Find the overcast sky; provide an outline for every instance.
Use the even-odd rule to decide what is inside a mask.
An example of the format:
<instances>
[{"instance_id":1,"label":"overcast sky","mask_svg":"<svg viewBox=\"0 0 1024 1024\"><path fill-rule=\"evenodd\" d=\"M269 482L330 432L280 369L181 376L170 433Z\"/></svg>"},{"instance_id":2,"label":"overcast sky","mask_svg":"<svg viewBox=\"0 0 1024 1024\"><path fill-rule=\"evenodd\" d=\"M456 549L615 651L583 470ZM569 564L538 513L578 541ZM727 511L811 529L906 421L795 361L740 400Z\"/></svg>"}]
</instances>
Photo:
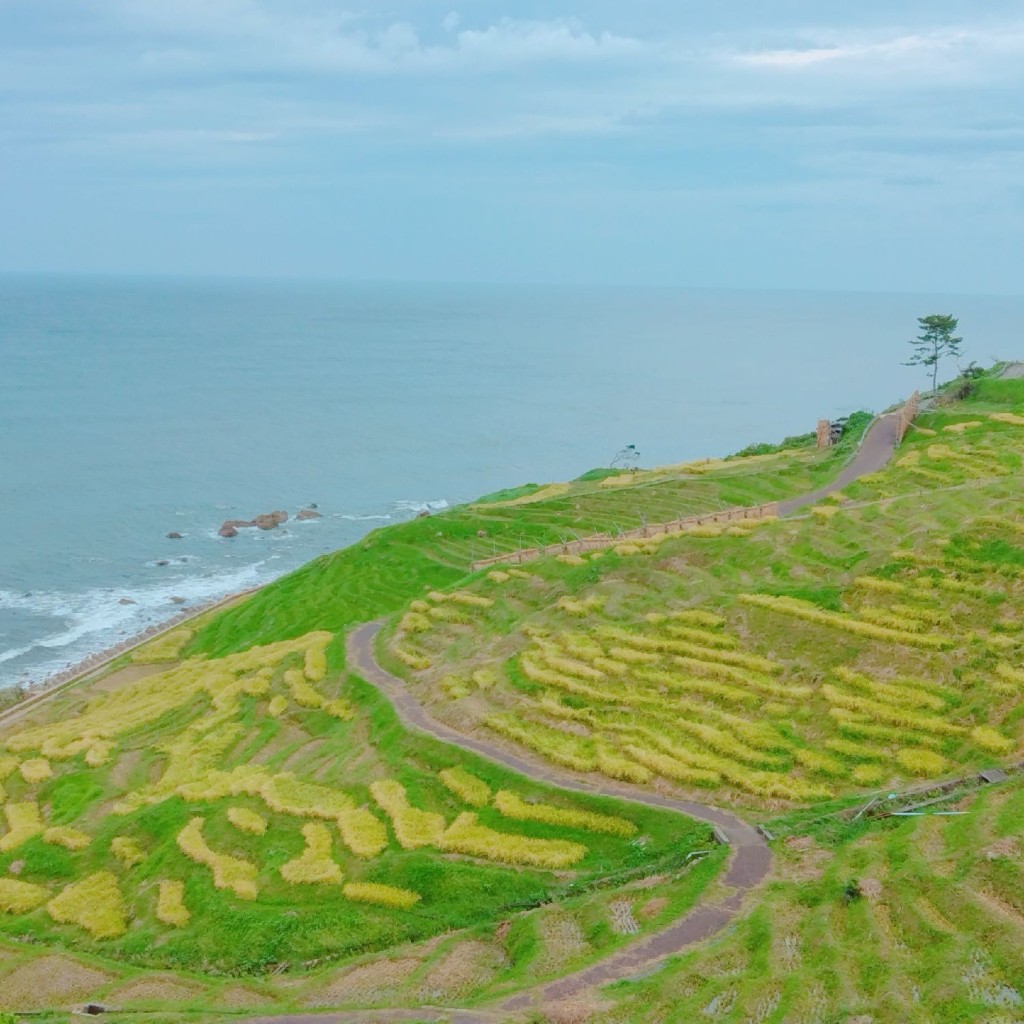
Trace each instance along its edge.
<instances>
[{"instance_id":1,"label":"overcast sky","mask_svg":"<svg viewBox=\"0 0 1024 1024\"><path fill-rule=\"evenodd\" d=\"M395 0L358 7L321 0L0 0L0 270L311 276L388 280L533 281L1022 293L1024 280L1024 5L1016 1L750 0L567 0L465 3Z\"/></svg>"}]
</instances>

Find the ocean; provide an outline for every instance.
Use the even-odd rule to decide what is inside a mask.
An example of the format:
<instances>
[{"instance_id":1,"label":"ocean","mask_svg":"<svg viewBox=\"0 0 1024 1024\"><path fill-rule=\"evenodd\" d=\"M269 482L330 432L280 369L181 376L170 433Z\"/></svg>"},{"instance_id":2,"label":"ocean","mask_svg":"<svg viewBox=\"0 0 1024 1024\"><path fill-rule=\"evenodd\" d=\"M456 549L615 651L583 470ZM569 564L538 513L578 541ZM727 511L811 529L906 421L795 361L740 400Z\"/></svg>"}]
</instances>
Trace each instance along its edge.
<instances>
[{"instance_id":1,"label":"ocean","mask_svg":"<svg viewBox=\"0 0 1024 1024\"><path fill-rule=\"evenodd\" d=\"M886 407L925 382L921 371L903 366L918 315L941 311L960 315L967 356L983 362L1016 356L1024 298L872 294L11 276L0 277L0 686L38 682L189 607L269 581L319 554L352 543L370 529L519 483L567 479L608 462L620 447L636 444L645 466L724 454L749 443L813 429L817 418ZM293 517L276 531L244 530L230 541L216 535L221 522L280 509ZM296 523L294 513L314 502L323 518Z\"/></svg>"}]
</instances>

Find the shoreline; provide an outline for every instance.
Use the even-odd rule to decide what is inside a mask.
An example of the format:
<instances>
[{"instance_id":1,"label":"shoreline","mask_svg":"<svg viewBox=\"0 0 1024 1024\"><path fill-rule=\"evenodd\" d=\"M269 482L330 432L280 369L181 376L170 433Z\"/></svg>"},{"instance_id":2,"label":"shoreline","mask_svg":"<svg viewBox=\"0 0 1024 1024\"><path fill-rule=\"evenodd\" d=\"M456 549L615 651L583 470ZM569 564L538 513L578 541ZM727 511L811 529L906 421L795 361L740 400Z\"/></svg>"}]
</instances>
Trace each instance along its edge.
<instances>
[{"instance_id":1,"label":"shoreline","mask_svg":"<svg viewBox=\"0 0 1024 1024\"><path fill-rule=\"evenodd\" d=\"M0 724L17 717L31 708L91 676L121 656L180 626L189 621L255 593L267 584L263 585L235 592L177 612L167 620L154 624L116 644L90 655L59 672L31 684L16 684L8 689L14 692L20 692L24 695L0 711Z\"/></svg>"}]
</instances>

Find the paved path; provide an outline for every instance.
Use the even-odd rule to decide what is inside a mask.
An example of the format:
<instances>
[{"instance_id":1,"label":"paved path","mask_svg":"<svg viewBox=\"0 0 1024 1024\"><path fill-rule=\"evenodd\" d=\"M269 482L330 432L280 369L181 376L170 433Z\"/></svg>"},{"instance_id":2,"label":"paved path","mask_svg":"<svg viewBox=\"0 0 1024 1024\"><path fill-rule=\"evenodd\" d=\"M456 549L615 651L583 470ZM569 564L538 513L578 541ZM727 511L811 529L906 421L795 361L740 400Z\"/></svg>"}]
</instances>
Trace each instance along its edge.
<instances>
[{"instance_id":1,"label":"paved path","mask_svg":"<svg viewBox=\"0 0 1024 1024\"><path fill-rule=\"evenodd\" d=\"M829 484L807 494L779 502L779 516L786 516L799 509L818 502L835 491L841 489L861 476L879 471L888 463L896 447L898 435L899 413L890 413L875 420L867 431L855 456Z\"/></svg>"},{"instance_id":2,"label":"paved path","mask_svg":"<svg viewBox=\"0 0 1024 1024\"><path fill-rule=\"evenodd\" d=\"M392 702L402 724L501 764L529 778L577 792L610 796L636 803L673 810L716 826L732 847L729 867L720 882L733 892L710 903L701 903L668 927L646 937L584 969L506 999L493 1009L455 1011L421 1007L418 1018L435 1014L456 1024L484 1024L526 1011L532 1007L572 997L588 989L630 976L720 931L740 911L745 894L765 878L771 866L771 853L758 831L731 812L692 801L659 795L630 784L611 781L589 781L528 755L511 752L485 739L464 735L434 719L400 679L383 669L377 662L372 645L383 623L373 622L356 627L348 636L348 666L376 687ZM263 1018L257 1024L345 1024L372 1020L391 1021L417 1019L416 1012L400 1010Z\"/></svg>"}]
</instances>

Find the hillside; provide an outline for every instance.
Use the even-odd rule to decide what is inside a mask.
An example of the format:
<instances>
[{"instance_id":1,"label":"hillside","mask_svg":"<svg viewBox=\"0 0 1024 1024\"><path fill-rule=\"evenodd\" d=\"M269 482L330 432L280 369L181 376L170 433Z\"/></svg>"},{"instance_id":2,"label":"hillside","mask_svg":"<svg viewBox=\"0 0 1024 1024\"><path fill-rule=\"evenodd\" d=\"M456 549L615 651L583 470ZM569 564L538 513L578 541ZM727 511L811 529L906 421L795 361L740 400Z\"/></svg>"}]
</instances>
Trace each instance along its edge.
<instances>
[{"instance_id":1,"label":"hillside","mask_svg":"<svg viewBox=\"0 0 1024 1024\"><path fill-rule=\"evenodd\" d=\"M565 484L524 485L435 516L378 530L353 547L319 559L232 607L194 620L120 659L0 730L0 1007L54 1011L91 999L176 1020L211 1010L281 1014L316 1008L423 1007L426 1020L469 1006L459 1021L838 1020L1018 1020L1023 1002L1022 780L1011 768L1024 758L1024 484L1024 381L989 378L923 412L886 468L795 514L705 523L676 533L607 541L600 549L472 570L475 559L734 507L796 498L832 480L853 455L869 417L855 416L841 445L822 451L798 442L735 457L630 473L597 471ZM885 817L928 796L886 797L957 781L916 818ZM976 771L1000 765L1011 773L1000 786L976 786ZM766 825L770 848L747 822Z\"/></svg>"}]
</instances>

